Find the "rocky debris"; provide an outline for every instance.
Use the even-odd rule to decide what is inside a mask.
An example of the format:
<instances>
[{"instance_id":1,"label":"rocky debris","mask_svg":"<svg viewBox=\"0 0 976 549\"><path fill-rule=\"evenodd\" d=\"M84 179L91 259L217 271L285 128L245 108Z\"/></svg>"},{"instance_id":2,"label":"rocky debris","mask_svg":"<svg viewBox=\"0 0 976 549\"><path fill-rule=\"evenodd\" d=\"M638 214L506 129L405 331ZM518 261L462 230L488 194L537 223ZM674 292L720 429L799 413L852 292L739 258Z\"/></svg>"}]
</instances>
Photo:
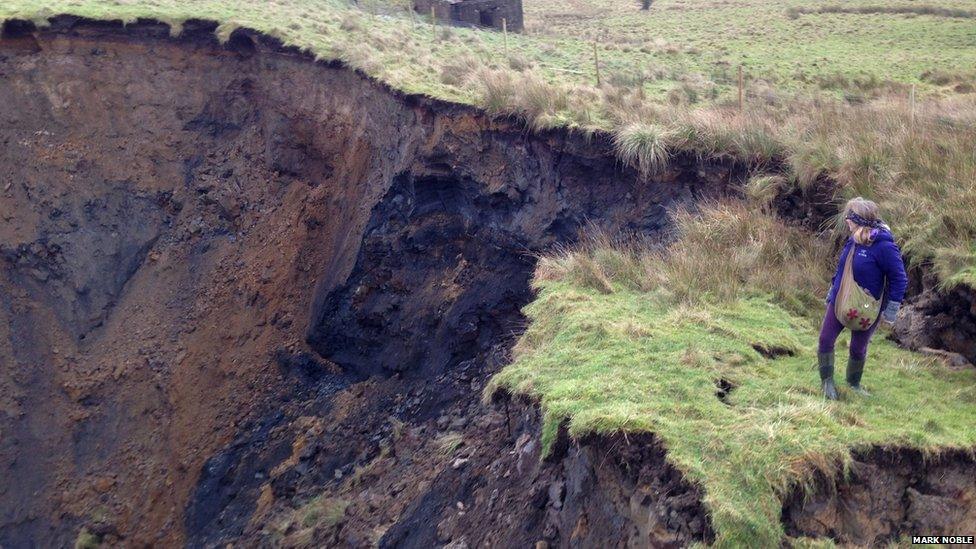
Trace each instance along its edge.
<instances>
[{"instance_id":1,"label":"rocky debris","mask_svg":"<svg viewBox=\"0 0 976 549\"><path fill-rule=\"evenodd\" d=\"M910 349L917 350L927 348L960 355L970 363L976 363L976 291L962 286L947 290L940 289L935 281L930 280L926 277L921 277L924 289L916 296L900 311L893 330L893 335L896 340ZM956 365L961 362L949 355L943 355Z\"/></svg>"},{"instance_id":2,"label":"rocky debris","mask_svg":"<svg viewBox=\"0 0 976 549\"><path fill-rule=\"evenodd\" d=\"M920 347L917 352L925 355L935 357L943 361L948 367L958 369L969 367L973 367L973 363L961 354L927 347Z\"/></svg>"},{"instance_id":3,"label":"rocky debris","mask_svg":"<svg viewBox=\"0 0 976 549\"><path fill-rule=\"evenodd\" d=\"M976 461L970 453L952 452L929 458L916 451L898 450L894 451L876 450L854 456L850 479L819 478L813 493L803 493L798 490L784 500L783 523L788 535L820 536L832 538L836 543L863 546L881 546L907 535L923 531L954 532L969 532L976 519L976 508L971 503L976 497Z\"/></svg>"}]
</instances>

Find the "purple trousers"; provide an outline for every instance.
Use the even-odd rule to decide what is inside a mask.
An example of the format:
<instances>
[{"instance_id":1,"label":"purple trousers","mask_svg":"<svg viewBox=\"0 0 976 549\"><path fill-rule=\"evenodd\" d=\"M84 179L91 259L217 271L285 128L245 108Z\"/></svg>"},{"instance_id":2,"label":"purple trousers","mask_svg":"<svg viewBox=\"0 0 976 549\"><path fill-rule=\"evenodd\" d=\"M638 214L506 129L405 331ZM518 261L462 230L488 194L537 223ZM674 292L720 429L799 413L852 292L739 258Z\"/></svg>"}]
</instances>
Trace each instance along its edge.
<instances>
[{"instance_id":1,"label":"purple trousers","mask_svg":"<svg viewBox=\"0 0 976 549\"><path fill-rule=\"evenodd\" d=\"M837 339L844 327L836 317L833 303L829 303L822 324L819 338L818 353L833 353ZM878 325L878 319L867 330L859 331L852 331L849 353L851 358L858 360L866 359L867 350L870 340Z\"/></svg>"}]
</instances>

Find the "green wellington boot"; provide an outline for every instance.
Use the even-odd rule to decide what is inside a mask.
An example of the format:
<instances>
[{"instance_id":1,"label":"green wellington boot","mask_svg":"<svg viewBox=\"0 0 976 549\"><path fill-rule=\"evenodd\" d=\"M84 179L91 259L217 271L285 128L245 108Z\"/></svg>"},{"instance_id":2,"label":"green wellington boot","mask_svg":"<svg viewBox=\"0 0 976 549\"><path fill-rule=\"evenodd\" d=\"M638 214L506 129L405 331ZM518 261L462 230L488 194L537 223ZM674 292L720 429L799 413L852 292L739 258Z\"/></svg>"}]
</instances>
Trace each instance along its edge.
<instances>
[{"instance_id":1,"label":"green wellington boot","mask_svg":"<svg viewBox=\"0 0 976 549\"><path fill-rule=\"evenodd\" d=\"M849 358L847 366L846 376L846 380L852 391L861 396L870 396L869 392L863 388L860 384L865 364L865 359L859 359Z\"/></svg>"},{"instance_id":2,"label":"green wellington boot","mask_svg":"<svg viewBox=\"0 0 976 549\"><path fill-rule=\"evenodd\" d=\"M833 377L834 369L834 353L818 353L818 362L823 394L828 400L837 400L838 396Z\"/></svg>"}]
</instances>

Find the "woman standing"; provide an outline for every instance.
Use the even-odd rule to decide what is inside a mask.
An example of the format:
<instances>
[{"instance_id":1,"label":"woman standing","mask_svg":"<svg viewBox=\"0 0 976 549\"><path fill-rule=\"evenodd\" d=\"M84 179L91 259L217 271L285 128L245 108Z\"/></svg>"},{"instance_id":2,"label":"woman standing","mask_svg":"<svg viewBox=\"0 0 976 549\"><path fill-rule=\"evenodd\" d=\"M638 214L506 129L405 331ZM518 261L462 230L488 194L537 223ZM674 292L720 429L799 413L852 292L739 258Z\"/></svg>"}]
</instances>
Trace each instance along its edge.
<instances>
[{"instance_id":1,"label":"woman standing","mask_svg":"<svg viewBox=\"0 0 976 549\"><path fill-rule=\"evenodd\" d=\"M833 379L835 342L844 327L835 313L835 303L848 256L853 252L852 271L854 282L881 302L880 316L861 330L852 330L846 376L846 380L851 389L858 394L865 396L870 395L860 384L866 359L868 344L880 320L890 325L894 322L907 286L907 278L900 250L895 243L889 228L880 218L878 205L872 201L858 197L849 201L845 208L845 220L851 235L843 248L827 299L827 308L820 333L818 351L819 370L824 396L833 401L839 397Z\"/></svg>"}]
</instances>

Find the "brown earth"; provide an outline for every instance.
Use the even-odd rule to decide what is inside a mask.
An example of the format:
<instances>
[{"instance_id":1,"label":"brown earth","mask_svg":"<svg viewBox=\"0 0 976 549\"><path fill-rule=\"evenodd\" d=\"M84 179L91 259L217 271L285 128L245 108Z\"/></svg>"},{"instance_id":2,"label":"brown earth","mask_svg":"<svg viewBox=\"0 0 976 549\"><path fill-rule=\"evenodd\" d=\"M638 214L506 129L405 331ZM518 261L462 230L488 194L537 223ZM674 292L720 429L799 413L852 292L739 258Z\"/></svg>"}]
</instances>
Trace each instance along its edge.
<instances>
[{"instance_id":1,"label":"brown earth","mask_svg":"<svg viewBox=\"0 0 976 549\"><path fill-rule=\"evenodd\" d=\"M42 32L25 22L7 22L0 40L0 471L0 546L69 546L83 526L112 544L144 545L428 546L526 546L541 541L559 546L684 545L713 536L697 490L665 462L663 449L651 437L564 439L554 456L540 461L537 411L523 401L483 406L479 396L488 376L502 366L521 325L535 253L572 239L587 222L652 238L666 235L669 208L735 192L748 167L678 156L670 169L645 183L613 159L606 135L589 139L564 131L529 134L516 121L492 119L471 108L402 95L342 67L319 63L268 38L239 29L224 46L213 38L214 22L189 21L178 39L160 22L115 23L58 17ZM791 211L801 224L825 215L821 206ZM952 471L972 474L972 460L959 458ZM796 521L796 531L833 536Z\"/></svg>"},{"instance_id":2,"label":"brown earth","mask_svg":"<svg viewBox=\"0 0 976 549\"><path fill-rule=\"evenodd\" d=\"M519 328L519 308L528 301L533 252L572 237L589 218L615 229L653 233L666 225L666 207L721 192L734 175L732 166L682 164L653 183L643 184L614 161L605 144L560 132L529 136L515 123L491 120L471 109L401 96L341 67L318 64L265 38L238 31L224 47L215 42L212 23L190 22L176 41L165 25L147 21L128 26L60 17L41 33L26 23L8 22L0 49L3 197L0 207L3 305L3 439L0 456L5 473L0 538L4 546L68 544L83 523L130 544L208 543L241 533L258 499L249 491L286 457L306 414L333 428L349 412L356 421L335 436L334 469L366 461L384 422L393 417L383 395L423 394L424 402L411 421L431 420L452 403L477 399L477 387L450 394L429 379L461 364L479 371L495 347L505 348ZM352 383L360 395L352 413L331 401L346 402ZM379 527L396 519L396 504L371 520ZM253 478L227 480L243 466ZM393 371L412 375L411 380L387 379ZM288 482L276 477L277 487L289 494ZM372 373L383 378L356 384Z\"/></svg>"},{"instance_id":3,"label":"brown earth","mask_svg":"<svg viewBox=\"0 0 976 549\"><path fill-rule=\"evenodd\" d=\"M813 493L796 493L784 499L783 520L787 534L829 537L839 543L870 547L882 546L911 534L919 535L923 532L959 532L969 536L976 524L976 468L972 454L955 451L933 456L926 456L917 451L876 449L855 455L848 478L834 479L820 478Z\"/></svg>"},{"instance_id":4,"label":"brown earth","mask_svg":"<svg viewBox=\"0 0 976 549\"><path fill-rule=\"evenodd\" d=\"M950 365L958 367L976 365L976 291L963 286L946 290L941 288L937 279L916 268L911 278L914 283L908 305L900 314L894 328L894 337L903 345L911 349L945 357Z\"/></svg>"}]
</instances>

